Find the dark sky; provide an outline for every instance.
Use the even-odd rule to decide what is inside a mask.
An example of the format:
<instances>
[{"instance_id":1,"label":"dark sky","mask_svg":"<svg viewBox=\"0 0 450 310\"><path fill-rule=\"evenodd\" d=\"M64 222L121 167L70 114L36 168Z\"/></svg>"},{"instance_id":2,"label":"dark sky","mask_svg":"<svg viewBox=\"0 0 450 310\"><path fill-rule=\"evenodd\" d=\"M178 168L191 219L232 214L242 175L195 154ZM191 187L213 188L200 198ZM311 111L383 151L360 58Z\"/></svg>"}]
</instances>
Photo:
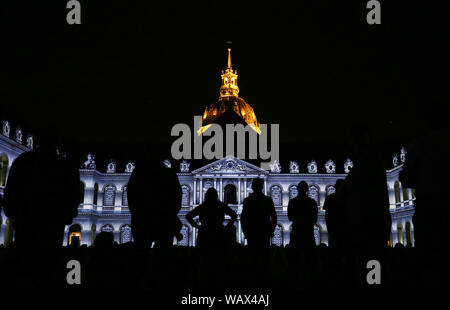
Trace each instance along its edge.
<instances>
[{"instance_id":1,"label":"dark sky","mask_svg":"<svg viewBox=\"0 0 450 310\"><path fill-rule=\"evenodd\" d=\"M255 110L260 123L279 123L281 140L288 143L342 143L352 123L361 122L370 124L383 140L401 144L420 132L425 119L442 114L439 109L448 105L449 45L448 6L422 1L382 1L382 24L374 26L366 23L366 1L297 1L295 6L279 1L245 7L237 1L196 3L189 1L159 4L148 1L82 1L82 26L66 25L65 1L46 3L35 1L1 5L0 116L36 133L63 137L87 150L126 150L137 144L170 141L170 127L179 122L193 124L193 115L201 115L205 107L218 98L220 74L226 63L226 41L231 39L233 68L238 70L240 94Z\"/></svg>"}]
</instances>

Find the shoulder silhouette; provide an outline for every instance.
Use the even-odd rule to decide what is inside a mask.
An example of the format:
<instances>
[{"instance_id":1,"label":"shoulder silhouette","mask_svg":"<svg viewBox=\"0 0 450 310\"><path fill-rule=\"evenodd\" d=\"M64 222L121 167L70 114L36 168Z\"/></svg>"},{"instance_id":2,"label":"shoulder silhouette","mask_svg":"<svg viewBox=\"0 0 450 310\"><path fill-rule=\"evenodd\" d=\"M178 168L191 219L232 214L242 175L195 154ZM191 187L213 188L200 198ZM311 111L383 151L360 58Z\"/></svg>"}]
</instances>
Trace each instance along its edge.
<instances>
[{"instance_id":1,"label":"shoulder silhouette","mask_svg":"<svg viewBox=\"0 0 450 310\"><path fill-rule=\"evenodd\" d=\"M389 200L386 176L386 170L380 149L373 141L373 137L369 128L365 126L354 127L353 140L353 145L356 158L354 166L347 177L343 188L345 199L346 219L346 230L349 234L353 231L358 231L358 233L349 235L348 240L354 248L368 249L376 251L387 246L390 236L392 221L389 209Z\"/></svg>"},{"instance_id":2,"label":"shoulder silhouette","mask_svg":"<svg viewBox=\"0 0 450 310\"><path fill-rule=\"evenodd\" d=\"M173 245L174 237L179 237L179 233L182 226L180 221L177 215L181 208L182 191L176 174L173 169L165 166L160 158L153 160L149 158L137 164L130 178L128 185L128 194L129 208L131 215L131 224L132 232L135 243L141 246L148 247L154 242L154 247L167 247Z\"/></svg>"},{"instance_id":3,"label":"shoulder silhouette","mask_svg":"<svg viewBox=\"0 0 450 310\"><path fill-rule=\"evenodd\" d=\"M344 230L343 230L345 219L345 202L340 192L344 184L344 180L338 179L335 185L336 192L331 194L327 196L324 203L325 217L328 234L328 242L330 247L340 248L344 245L345 241Z\"/></svg>"},{"instance_id":4,"label":"shoulder silhouette","mask_svg":"<svg viewBox=\"0 0 450 310\"><path fill-rule=\"evenodd\" d=\"M252 180L252 187L253 193L248 197L244 199L243 207L241 215L241 225L244 234L250 247L254 246L259 247L269 246L271 237L273 237L274 232L277 222L277 216L272 199L263 194L264 181L260 178Z\"/></svg>"},{"instance_id":5,"label":"shoulder silhouette","mask_svg":"<svg viewBox=\"0 0 450 310\"><path fill-rule=\"evenodd\" d=\"M218 200L218 192L213 188L209 188L205 194L205 201L200 205L196 207L186 215L186 219L192 227L199 229L197 242L198 246L206 248L211 247L217 247L221 245L225 245L230 242L227 238L227 229L234 227L233 225L237 218L236 212L222 202ZM227 214L230 218L225 228L224 226L225 216ZM199 224L193 219L197 217L199 218Z\"/></svg>"},{"instance_id":6,"label":"shoulder silhouette","mask_svg":"<svg viewBox=\"0 0 450 310\"><path fill-rule=\"evenodd\" d=\"M42 246L57 247L62 246L64 226L72 223L72 219L78 215L78 207L81 202L80 194L82 190L78 168L72 161L65 157L57 154L55 149L43 147L33 151L21 154L12 164L4 194L4 209L5 215L14 221L15 237L17 245L35 246L38 241ZM36 225L37 219L41 218L44 213L46 217L46 225Z\"/></svg>"},{"instance_id":7,"label":"shoulder silhouette","mask_svg":"<svg viewBox=\"0 0 450 310\"><path fill-rule=\"evenodd\" d=\"M317 202L308 196L307 193L309 189L308 185L305 181L301 181L297 186L298 194L295 198L290 199L288 206L288 219L293 222L292 225L292 229L290 239L290 245L296 247L307 249L315 246L314 230L314 226L317 222L318 210Z\"/></svg>"}]
</instances>

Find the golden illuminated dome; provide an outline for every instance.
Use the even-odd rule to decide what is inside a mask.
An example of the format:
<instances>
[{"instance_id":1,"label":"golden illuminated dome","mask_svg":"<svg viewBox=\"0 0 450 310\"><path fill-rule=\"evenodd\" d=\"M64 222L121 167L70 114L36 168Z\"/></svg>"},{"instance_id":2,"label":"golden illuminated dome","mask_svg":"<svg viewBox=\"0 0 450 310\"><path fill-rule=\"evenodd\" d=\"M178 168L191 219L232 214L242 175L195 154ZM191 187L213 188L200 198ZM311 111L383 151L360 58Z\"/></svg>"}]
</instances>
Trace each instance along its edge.
<instances>
[{"instance_id":1,"label":"golden illuminated dome","mask_svg":"<svg viewBox=\"0 0 450 310\"><path fill-rule=\"evenodd\" d=\"M239 90L237 83L237 71L233 71L231 64L231 49L228 47L228 60L225 72L222 71L222 83L220 89L220 96L218 100L211 105L205 108L202 120L202 126L198 132L199 135L206 131L212 123L216 123L218 119L232 111L241 119L259 134L260 130L253 108L243 99L238 96Z\"/></svg>"}]
</instances>

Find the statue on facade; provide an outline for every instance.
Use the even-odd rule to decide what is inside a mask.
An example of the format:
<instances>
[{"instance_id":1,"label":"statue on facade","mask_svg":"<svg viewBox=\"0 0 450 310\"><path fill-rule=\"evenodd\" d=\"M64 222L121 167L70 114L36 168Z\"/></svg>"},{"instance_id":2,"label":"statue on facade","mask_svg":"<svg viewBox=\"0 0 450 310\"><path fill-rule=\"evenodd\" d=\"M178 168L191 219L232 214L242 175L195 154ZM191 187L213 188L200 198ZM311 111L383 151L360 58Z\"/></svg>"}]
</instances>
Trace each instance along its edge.
<instances>
[{"instance_id":1,"label":"statue on facade","mask_svg":"<svg viewBox=\"0 0 450 310\"><path fill-rule=\"evenodd\" d=\"M295 161L290 161L290 165L289 167L290 173L299 173L299 166L297 162Z\"/></svg>"},{"instance_id":2,"label":"statue on facade","mask_svg":"<svg viewBox=\"0 0 450 310\"><path fill-rule=\"evenodd\" d=\"M95 157L96 156L92 154L88 154L87 157L87 159L82 166L82 168L87 169L96 169Z\"/></svg>"}]
</instances>

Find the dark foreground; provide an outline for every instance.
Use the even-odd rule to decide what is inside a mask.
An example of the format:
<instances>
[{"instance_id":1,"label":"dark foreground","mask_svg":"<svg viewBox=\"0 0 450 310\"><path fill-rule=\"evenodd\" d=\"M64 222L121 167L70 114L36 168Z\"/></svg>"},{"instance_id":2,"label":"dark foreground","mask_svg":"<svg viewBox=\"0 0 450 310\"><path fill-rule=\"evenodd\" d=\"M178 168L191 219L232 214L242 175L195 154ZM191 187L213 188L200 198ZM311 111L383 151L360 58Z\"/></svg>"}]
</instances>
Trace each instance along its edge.
<instances>
[{"instance_id":1,"label":"dark foreground","mask_svg":"<svg viewBox=\"0 0 450 310\"><path fill-rule=\"evenodd\" d=\"M177 247L166 249L139 249L131 243L123 245L103 248L85 247L63 247L55 251L41 249L29 250L21 250L13 246L6 248L0 248L0 289L19 288L32 288L45 289L49 288L120 289L152 290L178 292L207 291L246 291L253 290L276 291L311 290L371 290L376 289L399 290L420 288L433 289L448 289L448 268L443 254L436 252L421 253L414 248L387 248L377 254L365 254L358 252L343 255L325 246L320 246L308 254L289 248L272 247L264 251L253 251L246 247L235 247L231 249L202 250L197 248ZM67 268L67 263L72 260L80 261L81 270L81 284L67 284L67 275L73 268ZM366 268L369 260L378 260L381 268L380 278L381 284L368 284L367 275L374 267Z\"/></svg>"}]
</instances>

